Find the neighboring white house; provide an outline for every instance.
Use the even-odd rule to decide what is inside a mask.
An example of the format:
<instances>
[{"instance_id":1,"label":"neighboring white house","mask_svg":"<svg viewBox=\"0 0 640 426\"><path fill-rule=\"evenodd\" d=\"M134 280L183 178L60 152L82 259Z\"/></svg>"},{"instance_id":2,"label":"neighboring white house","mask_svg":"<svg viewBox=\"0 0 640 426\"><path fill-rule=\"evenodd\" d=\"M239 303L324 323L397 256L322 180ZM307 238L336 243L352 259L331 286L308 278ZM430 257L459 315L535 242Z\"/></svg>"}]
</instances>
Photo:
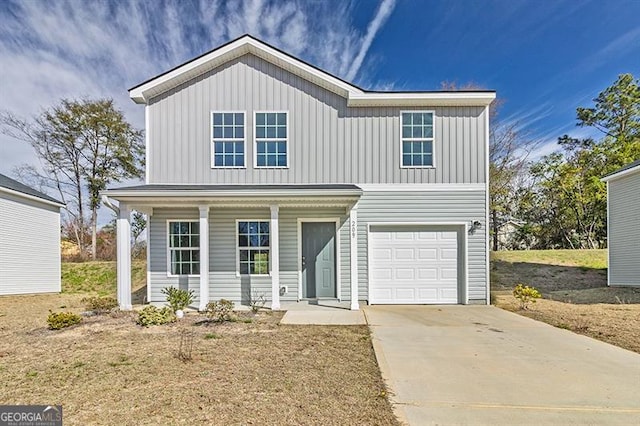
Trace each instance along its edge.
<instances>
[{"instance_id":1,"label":"neighboring white house","mask_svg":"<svg viewBox=\"0 0 640 426\"><path fill-rule=\"evenodd\" d=\"M351 309L359 309L360 301L372 304L489 304L488 237L489 106L495 98L494 91L377 92L364 90L250 36L243 36L132 88L129 93L134 102L144 105L146 129L146 184L105 190L103 196L119 202L118 232L118 297L121 309L131 309L130 243L130 210L148 214L148 301L163 303L162 289L170 285L193 290L198 308L204 309L208 301L224 298L245 304L248 293L264 295L275 310L282 302L324 298L350 302Z\"/></svg>"},{"instance_id":2,"label":"neighboring white house","mask_svg":"<svg viewBox=\"0 0 640 426\"><path fill-rule=\"evenodd\" d=\"M60 209L64 204L11 178L0 174L0 295L57 292L61 292L60 218Z\"/></svg>"},{"instance_id":3,"label":"neighboring white house","mask_svg":"<svg viewBox=\"0 0 640 426\"><path fill-rule=\"evenodd\" d=\"M607 183L607 202L608 218L607 222L608 246L608 285L613 286L640 286L640 160L638 160L601 179Z\"/></svg>"}]
</instances>

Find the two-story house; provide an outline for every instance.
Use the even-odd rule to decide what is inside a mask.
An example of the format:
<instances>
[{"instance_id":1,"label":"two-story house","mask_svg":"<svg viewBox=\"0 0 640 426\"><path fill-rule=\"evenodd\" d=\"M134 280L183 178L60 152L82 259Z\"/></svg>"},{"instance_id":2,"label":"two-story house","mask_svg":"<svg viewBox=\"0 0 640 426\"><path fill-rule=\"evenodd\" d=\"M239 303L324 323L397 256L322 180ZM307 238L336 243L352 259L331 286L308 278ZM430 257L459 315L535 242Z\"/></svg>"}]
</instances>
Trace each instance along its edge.
<instances>
[{"instance_id":1,"label":"two-story house","mask_svg":"<svg viewBox=\"0 0 640 426\"><path fill-rule=\"evenodd\" d=\"M363 300L370 304L488 303L488 162L489 106L495 97L494 91L424 92L377 92L364 90L246 34L129 90L132 100L145 106L146 146L146 184L106 190L104 198L118 200L118 297L121 308L131 309L130 248L130 210L135 209L149 215L147 287L149 302L165 302L160 290L168 285L194 290L198 307L203 310L208 301L223 298L245 303L251 296L264 295L274 310L284 301L324 298L348 301L355 310Z\"/></svg>"}]
</instances>

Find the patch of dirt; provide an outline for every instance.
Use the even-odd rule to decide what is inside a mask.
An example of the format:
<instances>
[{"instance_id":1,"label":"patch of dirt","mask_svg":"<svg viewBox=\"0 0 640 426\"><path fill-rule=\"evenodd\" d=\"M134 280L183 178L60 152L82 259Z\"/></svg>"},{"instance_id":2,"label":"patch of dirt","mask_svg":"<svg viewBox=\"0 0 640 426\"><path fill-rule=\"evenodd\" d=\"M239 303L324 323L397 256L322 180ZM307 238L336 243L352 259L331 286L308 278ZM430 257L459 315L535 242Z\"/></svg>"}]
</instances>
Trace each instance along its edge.
<instances>
[{"instance_id":1,"label":"patch of dirt","mask_svg":"<svg viewBox=\"0 0 640 426\"><path fill-rule=\"evenodd\" d=\"M58 331L47 330L46 323L47 310L79 312L85 310L80 302L82 295L0 296L0 400L5 404L61 404L64 408L65 424L175 424L179 423L210 424L397 424L375 358L368 328L364 326L300 326L278 325L282 313L261 312L257 315L242 312L237 322L205 323L201 315L192 312L175 324L145 328L135 325L135 313L86 317L81 324ZM179 360L178 353L189 360Z\"/></svg>"},{"instance_id":2,"label":"patch of dirt","mask_svg":"<svg viewBox=\"0 0 640 426\"><path fill-rule=\"evenodd\" d=\"M574 304L551 300L539 299L526 310L521 310L518 302L511 294L495 294L495 304L499 307L552 325L607 342L635 352L640 353L640 304L607 304L603 303L591 304Z\"/></svg>"}]
</instances>

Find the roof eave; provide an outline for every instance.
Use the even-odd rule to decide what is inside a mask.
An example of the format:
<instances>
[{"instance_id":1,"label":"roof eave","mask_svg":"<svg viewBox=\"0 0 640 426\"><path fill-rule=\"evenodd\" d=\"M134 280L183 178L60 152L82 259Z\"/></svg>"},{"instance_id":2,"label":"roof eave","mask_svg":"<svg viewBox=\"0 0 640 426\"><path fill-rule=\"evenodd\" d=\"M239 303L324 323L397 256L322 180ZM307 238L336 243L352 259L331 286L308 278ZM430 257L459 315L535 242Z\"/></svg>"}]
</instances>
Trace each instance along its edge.
<instances>
[{"instance_id":1,"label":"roof eave","mask_svg":"<svg viewBox=\"0 0 640 426\"><path fill-rule=\"evenodd\" d=\"M45 204L61 208L65 208L66 204L49 200L19 191L4 187L0 186L0 191L16 196L35 201Z\"/></svg>"},{"instance_id":2,"label":"roof eave","mask_svg":"<svg viewBox=\"0 0 640 426\"><path fill-rule=\"evenodd\" d=\"M491 104L496 96L495 92L441 92L423 93L419 92L401 93L376 93L350 94L348 101L348 106L354 107L375 106L419 107L436 106L487 106Z\"/></svg>"},{"instance_id":3,"label":"roof eave","mask_svg":"<svg viewBox=\"0 0 640 426\"><path fill-rule=\"evenodd\" d=\"M601 181L605 182L609 182L609 181L618 179L634 173L636 172L640 172L640 163L639 165L617 172L615 172L609 175L602 178L601 177Z\"/></svg>"},{"instance_id":4,"label":"roof eave","mask_svg":"<svg viewBox=\"0 0 640 426\"><path fill-rule=\"evenodd\" d=\"M261 198L293 198L300 197L320 199L334 197L360 197L362 194L362 190L350 189L316 190L294 189L272 190L236 190L234 191L224 190L121 190L113 189L115 190L105 190L100 194L118 200L130 198L145 199L155 198L174 199L231 198L249 198L254 199Z\"/></svg>"}]
</instances>

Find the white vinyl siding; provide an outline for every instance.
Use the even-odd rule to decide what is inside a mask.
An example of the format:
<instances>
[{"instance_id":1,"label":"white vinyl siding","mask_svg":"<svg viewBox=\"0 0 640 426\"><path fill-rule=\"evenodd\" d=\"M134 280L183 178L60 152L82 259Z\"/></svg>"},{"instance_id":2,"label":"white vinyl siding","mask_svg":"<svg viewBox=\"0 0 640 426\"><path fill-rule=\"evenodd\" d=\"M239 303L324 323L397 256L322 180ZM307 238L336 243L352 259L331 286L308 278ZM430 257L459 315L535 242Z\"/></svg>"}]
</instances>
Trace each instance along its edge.
<instances>
[{"instance_id":1,"label":"white vinyl siding","mask_svg":"<svg viewBox=\"0 0 640 426\"><path fill-rule=\"evenodd\" d=\"M640 171L609 181L608 186L608 241L609 263L609 285L619 285L640 286Z\"/></svg>"},{"instance_id":2,"label":"white vinyl siding","mask_svg":"<svg viewBox=\"0 0 640 426\"><path fill-rule=\"evenodd\" d=\"M57 292L61 292L60 228L60 217L59 208L33 200L26 199L16 195L0 192L0 261L0 295Z\"/></svg>"}]
</instances>

